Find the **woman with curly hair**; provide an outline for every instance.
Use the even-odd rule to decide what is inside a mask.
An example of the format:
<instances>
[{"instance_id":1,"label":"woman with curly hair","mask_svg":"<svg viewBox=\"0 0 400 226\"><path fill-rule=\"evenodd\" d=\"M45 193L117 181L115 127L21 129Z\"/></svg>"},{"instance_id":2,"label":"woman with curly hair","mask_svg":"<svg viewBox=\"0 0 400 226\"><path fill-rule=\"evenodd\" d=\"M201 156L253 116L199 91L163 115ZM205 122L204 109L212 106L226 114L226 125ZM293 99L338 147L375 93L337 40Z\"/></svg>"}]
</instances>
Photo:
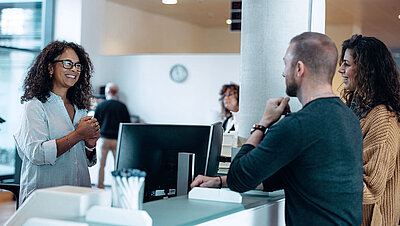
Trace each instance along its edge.
<instances>
[{"instance_id":1,"label":"woman with curly hair","mask_svg":"<svg viewBox=\"0 0 400 226\"><path fill-rule=\"evenodd\" d=\"M232 112L238 112L239 110L239 86L236 84L233 83L229 84L225 84L220 91L220 92L221 110L222 108L221 115L222 119L224 119L223 123L223 127L225 132L235 131L235 127L234 126L235 122L235 118Z\"/></svg>"},{"instance_id":2,"label":"woman with curly hair","mask_svg":"<svg viewBox=\"0 0 400 226\"><path fill-rule=\"evenodd\" d=\"M364 37L360 35L355 35L343 42L339 70L344 80L345 89L343 95L346 103L353 111L359 117L363 135L363 166L364 170L363 179L364 188L363 195L363 216L362 225L398 225L400 218L400 76L398 67L393 58L391 53L384 43L373 37Z\"/></svg>"},{"instance_id":3,"label":"woman with curly hair","mask_svg":"<svg viewBox=\"0 0 400 226\"><path fill-rule=\"evenodd\" d=\"M22 160L20 190L20 204L36 189L63 185L83 186L90 187L91 183L88 168L96 163L97 159L95 149L96 142L100 136L100 128L97 120L87 115L91 93L90 79L93 72L93 66L88 55L82 47L74 43L68 42L54 41L45 47L35 59L24 81L24 94L21 98L21 102L25 103L19 130L14 136L16 142L18 153Z\"/></svg>"}]
</instances>

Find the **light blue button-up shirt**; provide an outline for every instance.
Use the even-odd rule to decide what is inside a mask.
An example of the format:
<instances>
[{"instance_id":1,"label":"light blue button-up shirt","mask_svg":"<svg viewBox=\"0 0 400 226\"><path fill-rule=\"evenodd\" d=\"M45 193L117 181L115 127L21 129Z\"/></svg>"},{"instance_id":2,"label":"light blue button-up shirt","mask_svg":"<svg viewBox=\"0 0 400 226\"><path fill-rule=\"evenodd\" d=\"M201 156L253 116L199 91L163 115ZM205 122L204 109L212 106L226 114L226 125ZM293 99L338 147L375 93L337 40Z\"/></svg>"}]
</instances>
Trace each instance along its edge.
<instances>
[{"instance_id":1,"label":"light blue button-up shirt","mask_svg":"<svg viewBox=\"0 0 400 226\"><path fill-rule=\"evenodd\" d=\"M18 154L22 160L20 188L20 204L36 189L56 186L67 185L90 187L91 184L88 166L93 166L97 160L96 154L89 160L86 155L84 140L79 142L66 152L57 158L57 151L56 140L65 136L73 132L77 127L77 123L88 114L86 109L78 109L74 104L75 112L73 122L72 122L64 105L62 98L54 93L50 92L50 96L44 104L35 98L25 103L21 121L21 125L19 131L14 136L16 142Z\"/></svg>"}]
</instances>

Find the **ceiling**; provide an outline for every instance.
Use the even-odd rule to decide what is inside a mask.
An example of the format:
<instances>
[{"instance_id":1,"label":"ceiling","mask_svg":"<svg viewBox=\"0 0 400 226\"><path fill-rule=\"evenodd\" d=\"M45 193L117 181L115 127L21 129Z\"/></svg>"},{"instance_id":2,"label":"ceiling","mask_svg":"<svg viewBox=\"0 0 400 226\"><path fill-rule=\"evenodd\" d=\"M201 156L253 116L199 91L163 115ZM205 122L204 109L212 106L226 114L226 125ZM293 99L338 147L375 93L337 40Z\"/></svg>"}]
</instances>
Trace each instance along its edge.
<instances>
[{"instance_id":1,"label":"ceiling","mask_svg":"<svg viewBox=\"0 0 400 226\"><path fill-rule=\"evenodd\" d=\"M400 0L326 0L327 15L327 25L353 25L359 27L364 35L377 37L386 43L390 48L400 48L400 20L397 18L400 13ZM199 26L212 28L221 27L226 27L225 21L230 17L231 0L178 0L178 4L174 5L163 5L160 0L107 0L126 6L135 8L149 12L166 16L179 20L186 21Z\"/></svg>"},{"instance_id":2,"label":"ceiling","mask_svg":"<svg viewBox=\"0 0 400 226\"><path fill-rule=\"evenodd\" d=\"M178 0L178 4L174 5L166 5L161 3L161 0L108 0L108 1L117 3L149 12L166 16L180 20L184 21L204 27L219 27L226 26L225 22L230 16L231 0Z\"/></svg>"}]
</instances>

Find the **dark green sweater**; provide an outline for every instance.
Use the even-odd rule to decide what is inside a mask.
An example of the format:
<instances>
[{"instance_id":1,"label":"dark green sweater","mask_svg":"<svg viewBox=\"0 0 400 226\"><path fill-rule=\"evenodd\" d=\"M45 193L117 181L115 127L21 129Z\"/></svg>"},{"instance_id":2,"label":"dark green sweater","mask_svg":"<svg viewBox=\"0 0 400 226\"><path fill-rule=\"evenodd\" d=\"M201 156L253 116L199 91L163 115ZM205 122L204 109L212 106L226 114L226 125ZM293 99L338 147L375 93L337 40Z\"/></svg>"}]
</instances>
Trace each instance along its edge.
<instances>
[{"instance_id":1,"label":"dark green sweater","mask_svg":"<svg viewBox=\"0 0 400 226\"><path fill-rule=\"evenodd\" d=\"M262 182L266 191L285 189L285 216L287 225L361 225L362 211L363 177L362 144L362 135L358 118L343 104L339 98L332 97L330 98L319 98L307 104L299 111L289 115L271 127L265 137L257 147L250 145L244 145L231 164L227 179L228 187L235 191L243 192L252 189Z\"/></svg>"}]
</instances>

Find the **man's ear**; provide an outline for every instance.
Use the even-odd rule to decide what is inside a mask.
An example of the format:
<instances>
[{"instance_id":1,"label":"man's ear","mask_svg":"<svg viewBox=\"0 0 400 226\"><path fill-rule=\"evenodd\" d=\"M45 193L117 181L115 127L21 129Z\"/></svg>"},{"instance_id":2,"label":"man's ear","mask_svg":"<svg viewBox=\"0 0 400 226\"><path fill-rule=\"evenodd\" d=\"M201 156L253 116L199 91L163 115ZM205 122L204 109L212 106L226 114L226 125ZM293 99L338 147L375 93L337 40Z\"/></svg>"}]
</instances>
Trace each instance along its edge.
<instances>
[{"instance_id":1,"label":"man's ear","mask_svg":"<svg viewBox=\"0 0 400 226\"><path fill-rule=\"evenodd\" d=\"M295 74L299 77L303 77L305 73L306 68L305 64L302 61L298 61L296 65L296 71L297 73Z\"/></svg>"}]
</instances>

